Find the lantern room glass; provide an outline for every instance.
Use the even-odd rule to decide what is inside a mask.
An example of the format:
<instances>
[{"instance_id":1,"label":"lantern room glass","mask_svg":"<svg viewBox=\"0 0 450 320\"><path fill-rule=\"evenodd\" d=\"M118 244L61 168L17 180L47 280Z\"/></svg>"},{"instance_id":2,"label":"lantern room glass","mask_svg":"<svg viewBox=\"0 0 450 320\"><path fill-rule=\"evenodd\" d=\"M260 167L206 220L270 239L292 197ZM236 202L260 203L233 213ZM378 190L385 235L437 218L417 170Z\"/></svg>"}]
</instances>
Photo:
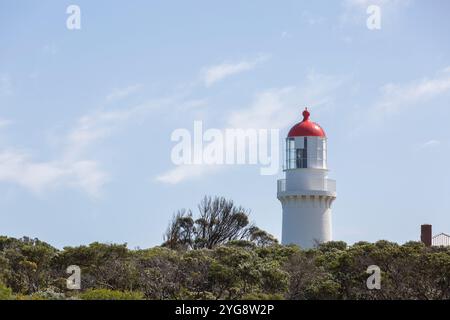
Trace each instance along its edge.
<instances>
[{"instance_id":1,"label":"lantern room glass","mask_svg":"<svg viewBox=\"0 0 450 320\"><path fill-rule=\"evenodd\" d=\"M295 137L288 137L286 140L286 145L285 164L284 169L286 170L304 168L316 168L327 169L327 151L326 138L318 138L317 143L313 143L311 146L308 142L308 137L297 137L297 139L303 139L303 141L300 140L302 148L298 148L298 142L296 147Z\"/></svg>"},{"instance_id":2,"label":"lantern room glass","mask_svg":"<svg viewBox=\"0 0 450 320\"><path fill-rule=\"evenodd\" d=\"M305 136L304 141L304 148L296 148L295 143L295 138L286 138L286 164L285 168L288 169L307 168L307 140Z\"/></svg>"}]
</instances>

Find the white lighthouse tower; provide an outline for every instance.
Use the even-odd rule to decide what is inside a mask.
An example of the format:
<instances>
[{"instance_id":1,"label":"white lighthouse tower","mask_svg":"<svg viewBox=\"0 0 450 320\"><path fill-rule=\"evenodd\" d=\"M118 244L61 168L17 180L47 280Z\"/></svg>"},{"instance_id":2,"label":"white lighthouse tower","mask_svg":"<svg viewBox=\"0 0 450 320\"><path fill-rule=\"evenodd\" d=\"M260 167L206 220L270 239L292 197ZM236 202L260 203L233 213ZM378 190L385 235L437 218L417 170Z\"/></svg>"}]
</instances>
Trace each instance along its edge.
<instances>
[{"instance_id":1,"label":"white lighthouse tower","mask_svg":"<svg viewBox=\"0 0 450 320\"><path fill-rule=\"evenodd\" d=\"M296 244L303 248L310 248L319 243L333 240L332 239L331 205L336 197L336 184L334 180L328 179L327 158L327 139L324 131L320 126L309 119L310 114L306 107L303 113L303 120L291 128L286 139L286 159L284 169L286 179L278 180L277 196L281 203L283 212L282 223L282 244Z\"/></svg>"}]
</instances>

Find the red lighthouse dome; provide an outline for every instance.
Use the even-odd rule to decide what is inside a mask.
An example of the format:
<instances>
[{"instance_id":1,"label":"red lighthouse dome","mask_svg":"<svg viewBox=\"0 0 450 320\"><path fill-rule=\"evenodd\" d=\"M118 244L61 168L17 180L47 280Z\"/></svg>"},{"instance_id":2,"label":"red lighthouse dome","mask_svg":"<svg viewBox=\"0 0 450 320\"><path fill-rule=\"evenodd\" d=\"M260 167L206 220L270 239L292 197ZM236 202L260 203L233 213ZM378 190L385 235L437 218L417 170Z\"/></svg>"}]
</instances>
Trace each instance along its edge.
<instances>
[{"instance_id":1,"label":"red lighthouse dome","mask_svg":"<svg viewBox=\"0 0 450 320\"><path fill-rule=\"evenodd\" d=\"M311 136L326 137L324 130L316 123L312 122L309 118L310 116L310 112L309 112L306 107L302 114L303 116L303 120L295 125L291 128L288 134L288 137L307 136Z\"/></svg>"}]
</instances>

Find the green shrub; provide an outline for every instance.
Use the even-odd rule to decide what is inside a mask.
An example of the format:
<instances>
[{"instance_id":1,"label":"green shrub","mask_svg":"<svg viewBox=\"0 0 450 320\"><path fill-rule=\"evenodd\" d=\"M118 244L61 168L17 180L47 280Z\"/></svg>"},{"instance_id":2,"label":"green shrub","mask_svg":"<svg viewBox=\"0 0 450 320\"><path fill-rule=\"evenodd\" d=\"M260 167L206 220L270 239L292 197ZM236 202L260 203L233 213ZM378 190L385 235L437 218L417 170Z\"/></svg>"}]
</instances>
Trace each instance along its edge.
<instances>
[{"instance_id":1,"label":"green shrub","mask_svg":"<svg viewBox=\"0 0 450 320\"><path fill-rule=\"evenodd\" d=\"M11 289L5 286L1 283L0 284L0 300L10 300L14 299L14 297Z\"/></svg>"},{"instance_id":2,"label":"green shrub","mask_svg":"<svg viewBox=\"0 0 450 320\"><path fill-rule=\"evenodd\" d=\"M78 296L83 300L143 300L143 295L141 292L125 291L121 291L106 289L89 289Z\"/></svg>"},{"instance_id":3,"label":"green shrub","mask_svg":"<svg viewBox=\"0 0 450 320\"><path fill-rule=\"evenodd\" d=\"M65 294L60 292L55 291L53 288L47 288L46 290L37 292L32 294L32 300L65 300L66 298Z\"/></svg>"}]
</instances>

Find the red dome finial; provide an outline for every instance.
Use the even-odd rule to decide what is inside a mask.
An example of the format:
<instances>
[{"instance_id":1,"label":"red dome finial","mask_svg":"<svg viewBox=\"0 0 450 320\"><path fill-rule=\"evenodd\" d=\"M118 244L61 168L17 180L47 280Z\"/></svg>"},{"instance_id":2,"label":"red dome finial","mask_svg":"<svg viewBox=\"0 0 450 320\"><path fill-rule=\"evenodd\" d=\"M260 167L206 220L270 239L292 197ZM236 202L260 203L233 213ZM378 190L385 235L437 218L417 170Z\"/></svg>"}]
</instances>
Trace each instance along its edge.
<instances>
[{"instance_id":1,"label":"red dome finial","mask_svg":"<svg viewBox=\"0 0 450 320\"><path fill-rule=\"evenodd\" d=\"M288 134L288 137L303 137L314 136L326 138L325 132L324 131L318 124L313 122L309 119L310 115L310 113L306 107L302 114L303 116L303 120L295 125L291 128Z\"/></svg>"},{"instance_id":2,"label":"red dome finial","mask_svg":"<svg viewBox=\"0 0 450 320\"><path fill-rule=\"evenodd\" d=\"M310 112L308 110L306 106L305 109L302 114L304 118L303 117L303 121L308 121L310 116Z\"/></svg>"}]
</instances>

